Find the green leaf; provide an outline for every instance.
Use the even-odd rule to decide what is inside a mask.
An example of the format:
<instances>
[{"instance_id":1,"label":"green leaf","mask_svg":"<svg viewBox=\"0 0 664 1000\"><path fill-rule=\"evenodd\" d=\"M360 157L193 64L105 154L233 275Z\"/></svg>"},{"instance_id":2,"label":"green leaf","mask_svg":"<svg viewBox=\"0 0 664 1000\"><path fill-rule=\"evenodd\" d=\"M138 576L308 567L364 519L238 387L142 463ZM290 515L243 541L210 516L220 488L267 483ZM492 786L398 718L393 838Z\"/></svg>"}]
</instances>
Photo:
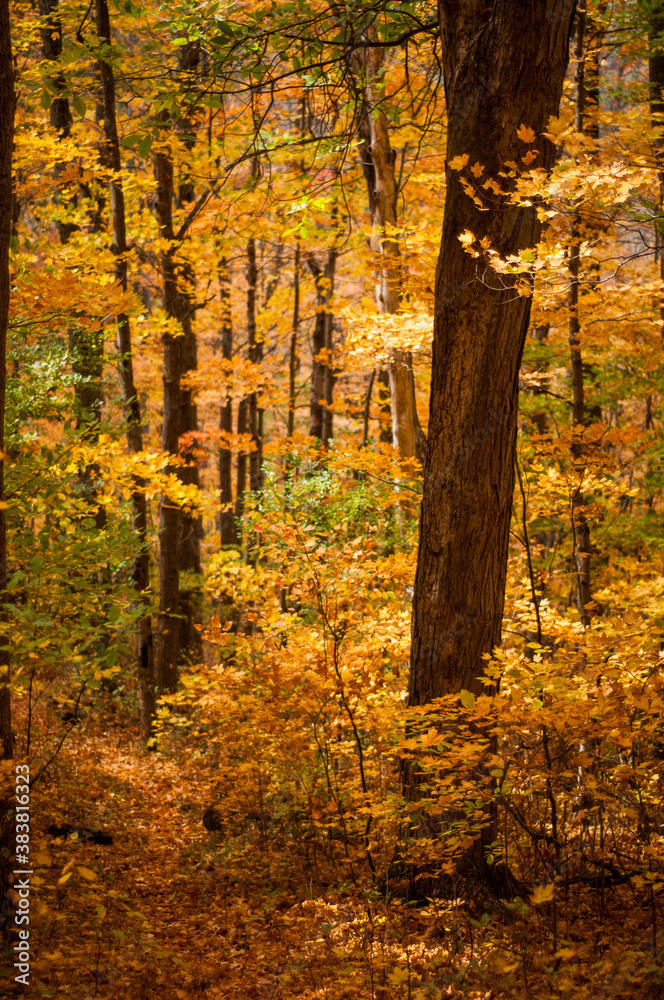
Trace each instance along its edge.
<instances>
[{"instance_id":1,"label":"green leaf","mask_svg":"<svg viewBox=\"0 0 664 1000\"><path fill-rule=\"evenodd\" d=\"M37 556L36 556L31 559L29 564L31 572L36 575L39 574L43 566L43 559Z\"/></svg>"},{"instance_id":2,"label":"green leaf","mask_svg":"<svg viewBox=\"0 0 664 1000\"><path fill-rule=\"evenodd\" d=\"M114 624L118 622L120 615L120 609L116 606L111 606L108 611L108 618L110 622Z\"/></svg>"},{"instance_id":3,"label":"green leaf","mask_svg":"<svg viewBox=\"0 0 664 1000\"><path fill-rule=\"evenodd\" d=\"M77 113L81 118L85 117L86 113L86 106L83 100L79 94L74 94L73 99L73 106Z\"/></svg>"},{"instance_id":4,"label":"green leaf","mask_svg":"<svg viewBox=\"0 0 664 1000\"><path fill-rule=\"evenodd\" d=\"M141 141L142 137L140 133L133 133L126 136L121 139L120 144L125 147L133 148L135 146Z\"/></svg>"},{"instance_id":5,"label":"green leaf","mask_svg":"<svg viewBox=\"0 0 664 1000\"><path fill-rule=\"evenodd\" d=\"M43 108L47 110L51 107L51 96L47 90L43 90L41 96L40 101Z\"/></svg>"},{"instance_id":6,"label":"green leaf","mask_svg":"<svg viewBox=\"0 0 664 1000\"><path fill-rule=\"evenodd\" d=\"M141 140L138 146L138 151L141 156L148 156L151 150L152 142L152 138L150 135L146 135Z\"/></svg>"}]
</instances>

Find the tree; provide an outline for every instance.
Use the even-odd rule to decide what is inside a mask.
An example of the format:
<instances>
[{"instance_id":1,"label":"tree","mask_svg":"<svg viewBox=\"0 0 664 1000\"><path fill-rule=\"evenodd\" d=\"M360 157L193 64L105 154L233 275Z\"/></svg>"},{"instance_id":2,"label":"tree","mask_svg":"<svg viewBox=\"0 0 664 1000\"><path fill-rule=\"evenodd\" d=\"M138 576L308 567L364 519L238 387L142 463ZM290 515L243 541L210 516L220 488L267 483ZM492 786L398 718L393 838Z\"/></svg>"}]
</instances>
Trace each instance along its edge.
<instances>
[{"instance_id":1,"label":"tree","mask_svg":"<svg viewBox=\"0 0 664 1000\"><path fill-rule=\"evenodd\" d=\"M9 251L12 222L12 155L14 132L14 78L8 1L2 0L0 4L0 595L4 601L7 588L7 532L4 475L6 376L7 372L7 337L10 291ZM0 790L0 920L4 937L8 929L6 918L9 910L7 896L10 879L11 858L14 848L14 821L10 810L11 786L9 775L5 773ZM0 656L0 759L7 762L13 758L12 722L10 688L10 664L7 646L7 638L3 638Z\"/></svg>"},{"instance_id":2,"label":"tree","mask_svg":"<svg viewBox=\"0 0 664 1000\"><path fill-rule=\"evenodd\" d=\"M100 57L99 68L104 135L101 147L101 162L111 171L110 184L110 204L115 260L115 278L125 293L128 286L126 218L124 192L120 174L121 162L116 116L115 77L112 63ZM139 454L143 449L142 414L134 377L130 318L125 311L117 316L117 343L121 389L127 427L127 445L132 454ZM139 619L137 662L140 728L143 736L149 736L155 708L154 679L154 657L151 613L148 609ZM134 526L139 547L132 569L132 578L140 601L146 601L150 583L150 558L147 534L148 520L145 482L136 476L132 499ZM97 30L100 45L111 46L111 28L107 0L96 0L95 7Z\"/></svg>"},{"instance_id":3,"label":"tree","mask_svg":"<svg viewBox=\"0 0 664 1000\"><path fill-rule=\"evenodd\" d=\"M384 92L384 52L378 48L365 51L359 59L364 86L363 105L360 125L363 136L363 168L367 184L373 226L377 231L372 238L372 246L380 262L377 276L376 299L380 313L393 314L399 311L402 295L398 240L396 238L398 185L395 170L396 151L391 148L388 120L381 103ZM390 360L389 378L391 405L393 444L402 459L412 459L424 456L425 440L418 420L411 352L395 349Z\"/></svg>"},{"instance_id":4,"label":"tree","mask_svg":"<svg viewBox=\"0 0 664 1000\"><path fill-rule=\"evenodd\" d=\"M524 153L523 126L532 131L538 166L549 169L554 161L554 145L541 134L550 116L557 113L567 64L574 0L499 0L488 9L483 0L456 1L440 5L440 25L448 121L447 184L442 238L436 277L430 416L413 612L409 697L411 705L422 705L451 692L482 692L483 657L500 644L513 490L518 398L518 375L530 314L530 297L520 294L515 277L493 273L463 248L460 237L468 231L489 243L503 256L537 244L542 226L536 206L513 204L497 183L483 187L477 177L498 179L508 161L517 162ZM467 194L459 166L474 166L474 199ZM412 768L405 777L407 795L417 798L417 784Z\"/></svg>"}]
</instances>

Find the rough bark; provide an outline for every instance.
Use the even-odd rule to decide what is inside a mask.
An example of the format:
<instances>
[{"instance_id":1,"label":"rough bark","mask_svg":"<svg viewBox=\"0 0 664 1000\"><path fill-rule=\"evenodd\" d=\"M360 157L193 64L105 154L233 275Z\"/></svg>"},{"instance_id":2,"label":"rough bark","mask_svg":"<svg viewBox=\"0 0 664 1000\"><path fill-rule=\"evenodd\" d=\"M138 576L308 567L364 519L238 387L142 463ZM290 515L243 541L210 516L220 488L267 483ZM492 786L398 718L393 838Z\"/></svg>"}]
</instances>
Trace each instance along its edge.
<instances>
[{"instance_id":1,"label":"rough bark","mask_svg":"<svg viewBox=\"0 0 664 1000\"><path fill-rule=\"evenodd\" d=\"M458 237L467 229L505 255L536 244L542 231L535 209L487 198L481 212L463 191L459 172L448 168L443 232L436 278L430 419L414 602L409 704L422 705L439 696L465 689L481 694L482 656L500 644L514 475L519 369L530 313L530 299L516 294L507 276L498 276L463 249ZM541 134L550 115L558 112L567 59L574 0L498 0L488 7L483 0L452 0L439 8L448 120L448 161L467 153L470 164L483 163L486 176L497 177L506 161L519 159L525 149L516 131L523 123L535 131L538 166L551 167L556 150Z\"/></svg>"},{"instance_id":2,"label":"rough bark","mask_svg":"<svg viewBox=\"0 0 664 1000\"><path fill-rule=\"evenodd\" d=\"M232 507L227 506L233 502L232 477L232 451L220 445L219 462L220 501L222 508L220 516L220 545L225 546L237 545L237 535L234 511ZM221 324L221 353L224 360L231 360L233 352L233 336L230 289L230 280L227 261L222 257L219 267L219 287L222 311ZM232 402L228 397L220 404L220 431L232 434Z\"/></svg>"},{"instance_id":3,"label":"rough bark","mask_svg":"<svg viewBox=\"0 0 664 1000\"><path fill-rule=\"evenodd\" d=\"M7 584L7 534L4 471L4 455L7 352L7 336L10 290L9 252L12 221L12 158L15 104L13 67L8 0L0 0L0 602L4 601ZM0 921L3 937L8 935L10 909L8 895L12 859L15 851L13 816L10 811L12 798L12 785L8 777L7 784L0 786ZM3 648L0 652L0 752L2 760L12 760L13 752L9 652Z\"/></svg>"},{"instance_id":4,"label":"rough bark","mask_svg":"<svg viewBox=\"0 0 664 1000\"><path fill-rule=\"evenodd\" d=\"M101 158L104 165L112 171L109 184L116 280L125 292L128 287L126 219L124 196L121 175L121 160L116 118L114 69L110 63L100 60L99 69L104 138L101 147ZM142 417L140 403L134 379L130 319L125 312L117 316L116 339L119 360L118 365L125 418L127 442L130 452L139 453L143 450ZM149 736L155 709L153 640L151 615L148 610L138 621L137 652L139 718L140 732L145 739ZM147 534L147 503L144 480L135 476L132 490L133 524L138 538L139 548L132 567L132 577L138 600L147 603L150 585L149 562L149 548ZM103 43L111 45L111 28L107 0L96 0L95 8L98 38Z\"/></svg>"}]
</instances>

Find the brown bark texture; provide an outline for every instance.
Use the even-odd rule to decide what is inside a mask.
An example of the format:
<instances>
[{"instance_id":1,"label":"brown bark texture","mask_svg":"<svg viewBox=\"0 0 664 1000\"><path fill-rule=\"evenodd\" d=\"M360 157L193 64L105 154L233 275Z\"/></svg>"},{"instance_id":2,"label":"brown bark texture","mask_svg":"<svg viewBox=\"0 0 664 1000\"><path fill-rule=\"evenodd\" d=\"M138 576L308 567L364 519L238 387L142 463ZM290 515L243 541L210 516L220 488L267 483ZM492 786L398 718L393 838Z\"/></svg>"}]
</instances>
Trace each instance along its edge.
<instances>
[{"instance_id":1,"label":"brown bark texture","mask_svg":"<svg viewBox=\"0 0 664 1000\"><path fill-rule=\"evenodd\" d=\"M121 161L116 118L114 69L108 61L100 60L98 65L99 71L104 134L100 152L102 163L112 172L109 183L111 216L115 259L115 278L125 292L128 287L126 221L124 194L120 175ZM143 450L142 419L140 403L134 379L130 319L125 312L117 316L116 339L118 354L118 366L126 425L127 444L131 453L139 453ZM138 620L137 651L139 722L141 734L145 739L149 736L155 711L153 638L151 614L149 610ZM135 476L132 485L133 522L139 545L132 567L132 577L138 600L147 602L150 584L147 503L144 480ZM111 27L107 0L96 0L95 9L98 37L101 43L111 45Z\"/></svg>"},{"instance_id":2,"label":"brown bark texture","mask_svg":"<svg viewBox=\"0 0 664 1000\"><path fill-rule=\"evenodd\" d=\"M519 368L529 320L531 299L518 295L508 276L495 274L487 264L464 251L458 237L467 229L505 255L536 244L542 231L535 208L512 205L508 199L485 198L482 212L463 191L458 172L448 167L443 231L436 278L430 415L417 568L414 592L409 700L414 706L462 689L482 693L483 655L500 644L514 478ZM516 133L522 123L534 130L538 165L548 169L554 161L555 147L541 135L550 116L558 111L567 61L574 0L497 0L489 6L484 0L447 0L439 9L448 123L448 161L463 154L486 167L484 176L497 177L507 160L518 161L526 149Z\"/></svg>"},{"instance_id":3,"label":"brown bark texture","mask_svg":"<svg viewBox=\"0 0 664 1000\"><path fill-rule=\"evenodd\" d=\"M7 336L10 292L9 252L12 223L12 158L15 104L13 67L8 0L0 0L0 601L4 601L7 582L7 534L4 474L4 458ZM0 925L3 937L7 936L11 911L8 894L12 858L15 850L14 823L10 809L13 795L10 781L0 788ZM3 648L0 652L0 752L2 760L11 760L13 756L12 723L10 688L10 663L8 651Z\"/></svg>"}]
</instances>

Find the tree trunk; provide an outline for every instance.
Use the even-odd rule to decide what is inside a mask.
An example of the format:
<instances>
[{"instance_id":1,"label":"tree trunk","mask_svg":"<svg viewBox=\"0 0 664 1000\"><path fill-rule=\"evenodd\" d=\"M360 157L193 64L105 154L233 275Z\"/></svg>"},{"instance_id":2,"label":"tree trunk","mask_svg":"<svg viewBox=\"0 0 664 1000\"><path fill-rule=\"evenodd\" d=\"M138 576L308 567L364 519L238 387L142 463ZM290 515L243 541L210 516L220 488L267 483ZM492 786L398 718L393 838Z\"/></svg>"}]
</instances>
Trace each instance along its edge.
<instances>
[{"instance_id":1,"label":"tree trunk","mask_svg":"<svg viewBox=\"0 0 664 1000\"><path fill-rule=\"evenodd\" d=\"M256 318L256 296L258 276L256 258L256 240L251 236L247 246L247 317L249 360L259 366L263 357L263 344L257 339ZM260 490L263 484L262 463L262 413L258 404L258 394L255 390L248 396L248 428L256 448L249 455L249 487L252 492Z\"/></svg>"},{"instance_id":2,"label":"tree trunk","mask_svg":"<svg viewBox=\"0 0 664 1000\"><path fill-rule=\"evenodd\" d=\"M397 239L390 235L389 230L396 228L398 188L395 171L395 155L390 143L388 120L380 105L384 87L382 80L383 52L379 49L367 49L363 64L365 83L365 107L363 112L361 130L365 137L363 161L365 177L369 190L369 201L374 228L379 230L372 238L372 248L381 259L376 295L379 311L384 314L398 313L402 296L402 284L399 245ZM392 423L392 442L401 459L412 459L423 455L425 444L417 413L411 352L394 350L391 357L389 371Z\"/></svg>"},{"instance_id":3,"label":"tree trunk","mask_svg":"<svg viewBox=\"0 0 664 1000\"><path fill-rule=\"evenodd\" d=\"M156 680L157 692L175 691L177 685L180 642L180 623L178 539L180 523L178 506L166 496L162 496L160 504L159 543L160 601L159 605ZM163 394L162 449L166 455L177 455L179 446L180 429L182 350L182 336L174 336L167 330L162 334L163 356ZM168 152L162 150L154 155L156 186L156 214L161 237L172 243L174 237L172 221L173 175L172 163ZM165 312L170 316L176 315L178 308L178 292L171 244L162 254L161 262ZM168 466L166 471L174 475L179 471L178 466Z\"/></svg>"},{"instance_id":4,"label":"tree trunk","mask_svg":"<svg viewBox=\"0 0 664 1000\"><path fill-rule=\"evenodd\" d=\"M391 398L389 372L385 369L381 369L378 374L378 390L379 418L380 432L379 437L380 443L389 445L393 443Z\"/></svg>"},{"instance_id":5,"label":"tree trunk","mask_svg":"<svg viewBox=\"0 0 664 1000\"><path fill-rule=\"evenodd\" d=\"M110 199L115 259L115 277L124 291L128 289L126 222L124 195L120 174L121 162L116 120L114 71L111 63L99 61L104 138L101 148L101 161L113 172L110 182ZM119 359L118 365L126 426L127 441L130 452L137 454L143 450L142 422L140 403L134 380L130 321L127 313L120 313L117 318L117 347ZM155 710L153 641L151 615L149 610L138 620L138 654L137 658L139 717L140 732L144 738L149 737ZM132 577L139 601L148 603L150 583L149 568L149 548L147 534L147 504L144 479L134 477L132 491L133 521L140 548L132 566ZM97 31L100 42L111 45L111 30L107 0L96 0Z\"/></svg>"},{"instance_id":6,"label":"tree trunk","mask_svg":"<svg viewBox=\"0 0 664 1000\"><path fill-rule=\"evenodd\" d=\"M649 28L649 41L650 45L649 66L650 107L653 127L661 128L664 122L664 2L657 0L651 10ZM664 208L664 135L654 142L658 165L659 194L658 213L660 220L656 224L655 233L661 285L660 294L660 322L662 342L664 342L664 238L661 218Z\"/></svg>"},{"instance_id":7,"label":"tree trunk","mask_svg":"<svg viewBox=\"0 0 664 1000\"><path fill-rule=\"evenodd\" d=\"M4 602L7 583L7 533L4 476L4 451L8 320L10 292L9 252L12 221L12 160L15 100L13 67L8 0L0 0L0 602ZM7 937L11 910L8 895L13 858L15 851L15 825L11 807L13 796L13 773L9 771L0 787L0 921L3 939ZM10 688L10 662L7 648L0 650L0 754L2 760L11 760L13 756L12 722Z\"/></svg>"},{"instance_id":8,"label":"tree trunk","mask_svg":"<svg viewBox=\"0 0 664 1000\"><path fill-rule=\"evenodd\" d=\"M572 374L572 455L575 460L581 460L585 449L580 435L587 422L585 399L584 366L581 351L579 310L580 284L579 278L580 260L580 232L582 224L581 212L577 208L573 213L569 264L570 280L568 294L570 358ZM572 524L574 535L574 560L577 584L576 591L576 605L582 624L586 627L590 624L591 612L588 606L592 600L590 563L591 555L590 527L585 514L585 499L581 488L576 488L572 496ZM581 133L585 132L586 69L585 54L586 17L584 9L577 12L574 39L574 56L576 60L575 79L575 129ZM583 461L579 465L579 473L583 476ZM598 90L598 80L595 84Z\"/></svg>"},{"instance_id":9,"label":"tree trunk","mask_svg":"<svg viewBox=\"0 0 664 1000\"><path fill-rule=\"evenodd\" d=\"M77 376L74 385L74 395L76 403L76 425L92 442L97 439L103 404L103 334L99 331L73 326L69 331L69 345L73 373ZM60 60L62 53L62 28L58 14L59 0L39 0L40 15L45 19L45 27L41 29L42 54L46 62L55 63ZM49 80L54 92L49 111L50 121L60 140L69 138L73 122L67 95L67 82L60 68ZM94 499L96 470L94 465L84 471L80 477L82 491L88 499ZM66 245L78 227L75 223L68 223L57 220L56 224L61 243ZM100 506L96 512L97 528L103 528L106 518L105 509ZM55 164L54 175L56 180L69 164L62 162ZM93 229L99 229L100 215L98 210L93 217ZM72 201L76 203L76 195L72 194ZM89 195L89 189L85 187L85 193Z\"/></svg>"},{"instance_id":10,"label":"tree trunk","mask_svg":"<svg viewBox=\"0 0 664 1000\"><path fill-rule=\"evenodd\" d=\"M507 275L493 277L489 266L464 251L458 237L467 229L505 256L537 243L542 229L535 209L487 197L481 212L461 186L461 174L448 165L444 223L436 279L430 417L418 557L414 592L409 704L422 705L442 695L466 690L482 694L483 655L500 645L514 476L519 371L532 300L515 292ZM555 147L541 135L550 115L558 111L567 61L574 0L496 0L488 8L484 0L450 0L439 8L448 121L448 161L467 154L469 164L482 163L486 176L497 177L507 161L518 161L525 148L516 131L523 124L535 130L538 167L551 168ZM406 794L418 797L411 770L406 772Z\"/></svg>"},{"instance_id":11,"label":"tree trunk","mask_svg":"<svg viewBox=\"0 0 664 1000\"><path fill-rule=\"evenodd\" d=\"M200 577L202 571L200 547L202 532L202 523L200 517L179 509L178 514L178 570L187 576L181 578L180 593L181 632L180 641L180 657L186 655L195 662L202 656L202 639L194 624L202 618L202 595ZM193 287L194 278L192 269L186 264L179 279L178 301L181 305L179 318L183 332L181 350L181 377L197 369L197 340L193 325L193 310L189 289ZM183 436L198 429L197 408L191 388L180 385L180 442ZM191 448L180 445L180 452L187 464L178 469L178 478L185 484L199 487L200 481L198 462L195 456L196 446L194 441Z\"/></svg>"},{"instance_id":12,"label":"tree trunk","mask_svg":"<svg viewBox=\"0 0 664 1000\"><path fill-rule=\"evenodd\" d=\"M332 247L327 252L324 268L321 268L313 254L308 254L306 260L307 266L314 279L316 294L316 316L312 342L312 367L310 409L309 434L319 440L326 448L332 433L332 400L333 372L329 363L333 342L332 312L330 307L333 296L337 254L336 248Z\"/></svg>"},{"instance_id":13,"label":"tree trunk","mask_svg":"<svg viewBox=\"0 0 664 1000\"><path fill-rule=\"evenodd\" d=\"M289 405L287 427L288 437L293 437L295 426L297 355L300 312L300 286L299 282L300 276L299 272L300 266L300 245L298 240L296 246L294 268L294 281L293 292L294 296L293 307L293 312L289 356Z\"/></svg>"},{"instance_id":14,"label":"tree trunk","mask_svg":"<svg viewBox=\"0 0 664 1000\"><path fill-rule=\"evenodd\" d=\"M233 501L232 480L232 451L224 447L222 442L220 448L219 461L220 500L222 508L220 516L220 546L233 546L237 544L237 536L234 511L231 505ZM226 360L231 360L233 352L233 335L231 305L230 282L227 261L222 256L219 267L219 286L222 309L221 348L222 357ZM232 434L232 403L229 397L220 406L220 430L225 433Z\"/></svg>"}]
</instances>

